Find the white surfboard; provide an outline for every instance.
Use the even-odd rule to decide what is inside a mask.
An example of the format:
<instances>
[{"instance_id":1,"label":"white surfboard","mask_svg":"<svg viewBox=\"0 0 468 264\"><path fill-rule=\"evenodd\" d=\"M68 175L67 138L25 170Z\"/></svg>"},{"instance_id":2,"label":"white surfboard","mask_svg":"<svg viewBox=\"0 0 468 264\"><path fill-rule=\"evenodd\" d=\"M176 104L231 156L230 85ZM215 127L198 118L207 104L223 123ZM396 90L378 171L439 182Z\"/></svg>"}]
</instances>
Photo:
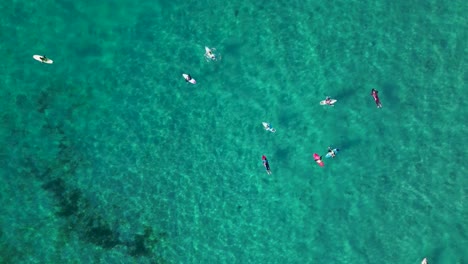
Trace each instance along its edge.
<instances>
[{"instance_id":1,"label":"white surfboard","mask_svg":"<svg viewBox=\"0 0 468 264\"><path fill-rule=\"evenodd\" d=\"M212 50L206 46L205 47L205 57L208 59L212 60L216 60L216 57Z\"/></svg>"},{"instance_id":2,"label":"white surfboard","mask_svg":"<svg viewBox=\"0 0 468 264\"><path fill-rule=\"evenodd\" d=\"M33 58L38 61L42 63L51 64L53 63L53 60L46 58L46 60L44 61L42 60L43 56L39 55L33 55Z\"/></svg>"},{"instance_id":3,"label":"white surfboard","mask_svg":"<svg viewBox=\"0 0 468 264\"><path fill-rule=\"evenodd\" d=\"M331 99L330 103L327 104L326 101L327 100L324 100L320 101L320 105L333 105L334 104L338 101L334 99Z\"/></svg>"},{"instance_id":4,"label":"white surfboard","mask_svg":"<svg viewBox=\"0 0 468 264\"><path fill-rule=\"evenodd\" d=\"M196 80L192 78L189 80L188 81L189 75L184 73L183 75L182 73L183 78L188 82L193 83L191 84L196 84Z\"/></svg>"},{"instance_id":5,"label":"white surfboard","mask_svg":"<svg viewBox=\"0 0 468 264\"><path fill-rule=\"evenodd\" d=\"M270 131L274 133L277 131L273 128L271 127L270 127L268 123L266 122L262 122L262 124L265 130Z\"/></svg>"},{"instance_id":6,"label":"white surfboard","mask_svg":"<svg viewBox=\"0 0 468 264\"><path fill-rule=\"evenodd\" d=\"M422 264L427 264L427 260L428 259L424 258L421 263Z\"/></svg>"}]
</instances>

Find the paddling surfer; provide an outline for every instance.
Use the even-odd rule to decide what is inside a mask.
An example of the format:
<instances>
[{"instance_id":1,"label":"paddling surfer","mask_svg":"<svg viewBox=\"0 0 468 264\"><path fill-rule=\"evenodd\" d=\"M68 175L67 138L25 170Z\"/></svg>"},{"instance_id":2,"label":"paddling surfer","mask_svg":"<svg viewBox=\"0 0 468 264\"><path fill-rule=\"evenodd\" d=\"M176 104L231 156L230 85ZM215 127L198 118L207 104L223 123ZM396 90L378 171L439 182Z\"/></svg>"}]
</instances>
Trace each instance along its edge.
<instances>
[{"instance_id":1,"label":"paddling surfer","mask_svg":"<svg viewBox=\"0 0 468 264\"><path fill-rule=\"evenodd\" d=\"M271 172L270 168L269 163L265 155L262 155L262 161L268 175L269 174L270 176Z\"/></svg>"},{"instance_id":2,"label":"paddling surfer","mask_svg":"<svg viewBox=\"0 0 468 264\"><path fill-rule=\"evenodd\" d=\"M320 165L322 162L322 156L317 155L319 154L315 155L314 153L314 160Z\"/></svg>"},{"instance_id":3,"label":"paddling surfer","mask_svg":"<svg viewBox=\"0 0 468 264\"><path fill-rule=\"evenodd\" d=\"M188 83L189 82L193 79L192 78L189 73L188 75L187 73L187 77L186 75L185 79Z\"/></svg>"},{"instance_id":4,"label":"paddling surfer","mask_svg":"<svg viewBox=\"0 0 468 264\"><path fill-rule=\"evenodd\" d=\"M336 155L335 151L332 149L330 148L332 147L328 147L328 154L329 152L331 156L333 159Z\"/></svg>"},{"instance_id":5,"label":"paddling surfer","mask_svg":"<svg viewBox=\"0 0 468 264\"><path fill-rule=\"evenodd\" d=\"M381 108L382 106L382 105L378 96L378 91L373 88L372 87L371 94L373 97L377 106L377 108Z\"/></svg>"}]
</instances>

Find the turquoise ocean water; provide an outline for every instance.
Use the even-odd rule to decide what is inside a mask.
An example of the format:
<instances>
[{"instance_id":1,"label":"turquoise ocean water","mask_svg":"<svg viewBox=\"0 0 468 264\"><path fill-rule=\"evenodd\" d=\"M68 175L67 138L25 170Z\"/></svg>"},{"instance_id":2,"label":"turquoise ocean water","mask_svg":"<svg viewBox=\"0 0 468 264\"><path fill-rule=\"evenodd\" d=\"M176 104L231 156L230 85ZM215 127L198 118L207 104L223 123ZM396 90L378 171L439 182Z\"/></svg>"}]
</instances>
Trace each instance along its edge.
<instances>
[{"instance_id":1,"label":"turquoise ocean water","mask_svg":"<svg viewBox=\"0 0 468 264\"><path fill-rule=\"evenodd\" d=\"M468 6L464 0L392 1L262 1L135 1L7 0L1 2L0 131L1 151L0 263L375 263L418 263L426 256L431 263L468 264L467 109L464 100L467 90ZM314 163L312 153L325 154L328 145L342 149L335 159L326 159L323 169ZM215 47L220 60L208 63L203 56L204 46ZM48 55L55 63L47 66L31 59L34 54ZM371 87L378 89L383 108L378 110L370 94ZM320 106L318 102L328 95L339 100L335 107ZM261 162L262 154L269 158L272 174L267 176ZM261 121L271 122L278 132L271 133L262 129ZM180 74L190 73L199 83L190 86Z\"/></svg>"}]
</instances>

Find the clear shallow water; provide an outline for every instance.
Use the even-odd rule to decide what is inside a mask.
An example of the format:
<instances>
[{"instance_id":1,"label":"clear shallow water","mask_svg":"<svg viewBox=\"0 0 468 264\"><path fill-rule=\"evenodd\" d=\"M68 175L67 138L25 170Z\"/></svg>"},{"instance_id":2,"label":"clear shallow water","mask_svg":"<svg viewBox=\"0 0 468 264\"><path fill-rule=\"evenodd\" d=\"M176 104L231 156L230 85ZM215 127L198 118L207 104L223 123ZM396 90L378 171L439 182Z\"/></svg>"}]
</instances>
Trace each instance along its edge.
<instances>
[{"instance_id":1,"label":"clear shallow water","mask_svg":"<svg viewBox=\"0 0 468 264\"><path fill-rule=\"evenodd\" d=\"M236 3L172 1L168 3L122 1L97 4L93 2L51 1L26 2L8 1L2 4L2 48L4 55L1 73L2 141L0 254L4 263L374 263L419 263L424 256L432 263L467 263L467 229L466 108L463 101L466 90L466 5L460 1L407 3L403 1L388 3L338 1L306 2L301 1ZM335 160L326 159L324 168L317 167L311 157L314 152L324 154L329 144L342 150ZM222 58L219 62L206 62L202 55L204 45L216 47ZM56 62L52 65L42 65L31 59L33 54L45 54ZM374 86L380 93L383 109L377 109L369 93ZM327 94L339 100L333 109L318 104ZM268 176L261 165L261 154L268 156L273 174ZM196 86L187 85L180 75L187 71L199 82ZM262 130L261 121L270 121L278 131L274 134Z\"/></svg>"}]
</instances>

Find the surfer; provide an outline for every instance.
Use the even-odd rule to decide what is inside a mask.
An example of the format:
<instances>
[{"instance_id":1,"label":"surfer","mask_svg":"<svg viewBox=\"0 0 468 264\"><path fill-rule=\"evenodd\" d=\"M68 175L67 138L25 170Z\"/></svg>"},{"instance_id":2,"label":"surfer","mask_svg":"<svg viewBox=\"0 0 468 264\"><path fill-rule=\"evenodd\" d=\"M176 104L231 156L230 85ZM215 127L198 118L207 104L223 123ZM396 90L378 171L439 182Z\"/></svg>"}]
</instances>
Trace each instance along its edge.
<instances>
[{"instance_id":1,"label":"surfer","mask_svg":"<svg viewBox=\"0 0 468 264\"><path fill-rule=\"evenodd\" d=\"M320 101L320 105L323 105L334 106L334 105L337 101L336 99L332 99L330 96L326 96L325 100Z\"/></svg>"},{"instance_id":2,"label":"surfer","mask_svg":"<svg viewBox=\"0 0 468 264\"><path fill-rule=\"evenodd\" d=\"M333 159L336 155L336 152L330 147L328 147L328 152ZM337 148L336 151L339 151Z\"/></svg>"},{"instance_id":3,"label":"surfer","mask_svg":"<svg viewBox=\"0 0 468 264\"><path fill-rule=\"evenodd\" d=\"M276 131L272 126L271 124L266 122L262 122L262 126L263 125L265 130L275 133Z\"/></svg>"},{"instance_id":4,"label":"surfer","mask_svg":"<svg viewBox=\"0 0 468 264\"><path fill-rule=\"evenodd\" d=\"M49 59L44 55L45 56L41 56L38 58L42 61L40 62L47 62Z\"/></svg>"},{"instance_id":5,"label":"surfer","mask_svg":"<svg viewBox=\"0 0 468 264\"><path fill-rule=\"evenodd\" d=\"M205 56L210 59L212 60L216 60L216 58L214 54L211 50L212 49L206 48L206 51Z\"/></svg>"},{"instance_id":6,"label":"surfer","mask_svg":"<svg viewBox=\"0 0 468 264\"><path fill-rule=\"evenodd\" d=\"M322 167L324 166L324 164L322 160L322 156L321 156L316 153L314 153L313 156L314 159L319 166Z\"/></svg>"},{"instance_id":7,"label":"surfer","mask_svg":"<svg viewBox=\"0 0 468 264\"><path fill-rule=\"evenodd\" d=\"M189 82L193 79L192 78L188 73L185 77L184 75L184 79L188 82Z\"/></svg>"},{"instance_id":8,"label":"surfer","mask_svg":"<svg viewBox=\"0 0 468 264\"><path fill-rule=\"evenodd\" d=\"M269 163L266 156L264 155L262 155L262 161L267 173L267 174L271 174Z\"/></svg>"},{"instance_id":9,"label":"surfer","mask_svg":"<svg viewBox=\"0 0 468 264\"><path fill-rule=\"evenodd\" d=\"M382 107L382 103L381 105L380 100L378 96L378 91L373 88L372 87L371 94L373 97L377 106L377 108L381 108Z\"/></svg>"}]
</instances>

